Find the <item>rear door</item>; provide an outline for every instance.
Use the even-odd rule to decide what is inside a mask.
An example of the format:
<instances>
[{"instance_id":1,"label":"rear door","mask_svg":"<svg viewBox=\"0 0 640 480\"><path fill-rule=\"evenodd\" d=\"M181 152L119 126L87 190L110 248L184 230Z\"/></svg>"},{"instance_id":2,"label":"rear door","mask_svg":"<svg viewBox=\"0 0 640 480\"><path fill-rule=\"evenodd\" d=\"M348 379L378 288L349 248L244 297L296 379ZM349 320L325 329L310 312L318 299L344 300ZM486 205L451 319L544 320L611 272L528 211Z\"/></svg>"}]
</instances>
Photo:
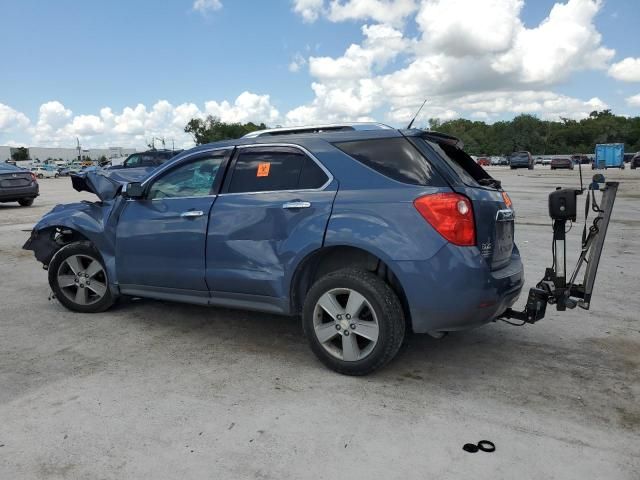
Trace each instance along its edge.
<instances>
[{"instance_id":1,"label":"rear door","mask_svg":"<svg viewBox=\"0 0 640 480\"><path fill-rule=\"evenodd\" d=\"M307 152L298 146L285 145L239 146L231 164L223 190L211 211L207 241L206 279L213 296L224 296L228 293L280 298L288 297L288 286L294 266L308 253L321 247L337 189L337 183L326 169Z\"/></svg>"}]
</instances>

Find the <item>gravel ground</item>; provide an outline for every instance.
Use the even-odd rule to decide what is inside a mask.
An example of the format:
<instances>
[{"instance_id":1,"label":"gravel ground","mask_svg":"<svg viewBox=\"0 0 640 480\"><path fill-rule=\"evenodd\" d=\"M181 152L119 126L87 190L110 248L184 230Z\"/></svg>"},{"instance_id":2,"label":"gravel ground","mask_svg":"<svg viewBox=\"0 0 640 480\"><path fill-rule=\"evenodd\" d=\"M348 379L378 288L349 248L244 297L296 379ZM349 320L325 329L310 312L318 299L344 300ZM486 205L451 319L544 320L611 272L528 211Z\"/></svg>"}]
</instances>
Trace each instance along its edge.
<instances>
[{"instance_id":1,"label":"gravel ground","mask_svg":"<svg viewBox=\"0 0 640 480\"><path fill-rule=\"evenodd\" d=\"M22 245L35 221L55 204L93 197L72 191L69 179L41 180L41 195L30 209L0 203L0 479L248 478L303 479L531 478L540 479L640 479L640 305L640 260L636 248L640 233L640 171L627 170L606 175L622 181L590 311L551 312L538 325L515 328L500 322L438 340L415 335L391 366L366 378L349 378L324 369L308 350L298 320L270 315L144 300L124 301L107 313L91 315L73 314L49 298L46 273ZM578 171L553 171L539 167L532 171L488 167L512 196L517 212L516 238L526 267L527 289L535 284L550 261L551 232L545 197L557 185L578 185ZM498 446L495 453L465 453L462 444L489 438ZM583 225L579 221L569 235L575 253Z\"/></svg>"}]
</instances>

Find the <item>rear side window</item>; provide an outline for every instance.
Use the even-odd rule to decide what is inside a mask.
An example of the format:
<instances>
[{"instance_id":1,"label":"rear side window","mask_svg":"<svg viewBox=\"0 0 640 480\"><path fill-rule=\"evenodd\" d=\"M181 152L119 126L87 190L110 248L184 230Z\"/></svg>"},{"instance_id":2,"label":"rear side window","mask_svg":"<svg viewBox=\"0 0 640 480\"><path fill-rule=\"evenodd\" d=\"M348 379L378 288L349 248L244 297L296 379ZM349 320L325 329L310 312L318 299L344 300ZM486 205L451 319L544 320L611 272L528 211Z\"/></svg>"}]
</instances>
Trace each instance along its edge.
<instances>
[{"instance_id":1,"label":"rear side window","mask_svg":"<svg viewBox=\"0 0 640 480\"><path fill-rule=\"evenodd\" d=\"M314 161L297 149L285 147L266 148L252 148L242 149L238 155L229 185L228 192L233 193L276 191L320 188L328 179L327 175Z\"/></svg>"},{"instance_id":2,"label":"rear side window","mask_svg":"<svg viewBox=\"0 0 640 480\"><path fill-rule=\"evenodd\" d=\"M386 138L382 139L373 139L357 141L334 143L336 147L353 158L391 179L408 184L423 185L429 185L435 174L431 166L418 150L405 138Z\"/></svg>"}]
</instances>

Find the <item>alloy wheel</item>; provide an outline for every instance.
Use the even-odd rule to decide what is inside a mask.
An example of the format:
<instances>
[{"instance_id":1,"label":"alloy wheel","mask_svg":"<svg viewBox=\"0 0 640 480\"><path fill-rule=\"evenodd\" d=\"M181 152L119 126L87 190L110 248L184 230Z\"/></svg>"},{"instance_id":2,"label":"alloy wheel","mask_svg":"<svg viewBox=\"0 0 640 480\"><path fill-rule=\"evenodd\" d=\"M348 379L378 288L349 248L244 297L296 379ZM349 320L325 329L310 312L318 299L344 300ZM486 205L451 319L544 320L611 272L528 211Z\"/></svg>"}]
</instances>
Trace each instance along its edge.
<instances>
[{"instance_id":1,"label":"alloy wheel","mask_svg":"<svg viewBox=\"0 0 640 480\"><path fill-rule=\"evenodd\" d=\"M334 357L347 362L352 362L364 359L372 352L378 342L380 328L376 314L370 302L361 294L355 290L348 288L337 288L328 291L321 296L316 303L313 314L314 332L318 341L326 351Z\"/></svg>"},{"instance_id":2,"label":"alloy wheel","mask_svg":"<svg viewBox=\"0 0 640 480\"><path fill-rule=\"evenodd\" d=\"M63 294L71 301L79 305L91 305L101 300L107 292L107 281L106 274L100 262L91 256L78 254L69 256L61 263L57 273L57 282Z\"/></svg>"}]
</instances>

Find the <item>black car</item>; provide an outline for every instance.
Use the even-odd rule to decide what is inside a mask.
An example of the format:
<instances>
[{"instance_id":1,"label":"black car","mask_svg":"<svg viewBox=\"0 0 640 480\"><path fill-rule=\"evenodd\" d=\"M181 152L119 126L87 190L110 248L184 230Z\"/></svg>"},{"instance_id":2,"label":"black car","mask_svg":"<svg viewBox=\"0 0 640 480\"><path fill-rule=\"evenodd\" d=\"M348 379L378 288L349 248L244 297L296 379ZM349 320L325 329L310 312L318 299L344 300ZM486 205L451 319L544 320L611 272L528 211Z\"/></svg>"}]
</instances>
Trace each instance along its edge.
<instances>
[{"instance_id":1,"label":"black car","mask_svg":"<svg viewBox=\"0 0 640 480\"><path fill-rule=\"evenodd\" d=\"M636 154L632 153L624 153L623 155L623 159L624 163L630 163Z\"/></svg>"},{"instance_id":2,"label":"black car","mask_svg":"<svg viewBox=\"0 0 640 480\"><path fill-rule=\"evenodd\" d=\"M39 186L35 175L29 171L8 163L0 163L0 202L4 203L17 201L22 206L28 206L32 205L34 200L39 194Z\"/></svg>"},{"instance_id":3,"label":"black car","mask_svg":"<svg viewBox=\"0 0 640 480\"><path fill-rule=\"evenodd\" d=\"M640 153L636 153L632 158L630 161L630 168L633 169L640 167Z\"/></svg>"},{"instance_id":4,"label":"black car","mask_svg":"<svg viewBox=\"0 0 640 480\"><path fill-rule=\"evenodd\" d=\"M154 169L167 161L182 152L182 150L150 150L145 152L139 152L129 155L121 165L111 166L107 168L110 170L128 168L139 168Z\"/></svg>"}]
</instances>

